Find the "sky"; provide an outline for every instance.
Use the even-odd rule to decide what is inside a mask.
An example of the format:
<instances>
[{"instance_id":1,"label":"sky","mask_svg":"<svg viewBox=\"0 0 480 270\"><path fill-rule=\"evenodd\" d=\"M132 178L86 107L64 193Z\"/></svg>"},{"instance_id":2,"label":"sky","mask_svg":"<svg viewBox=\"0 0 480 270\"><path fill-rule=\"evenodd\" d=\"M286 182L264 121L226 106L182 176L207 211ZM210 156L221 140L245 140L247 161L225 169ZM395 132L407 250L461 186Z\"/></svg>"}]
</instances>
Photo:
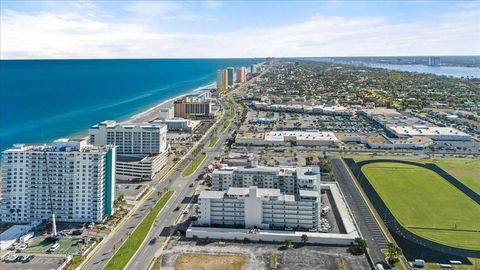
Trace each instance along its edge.
<instances>
[{"instance_id":1,"label":"sky","mask_svg":"<svg viewBox=\"0 0 480 270\"><path fill-rule=\"evenodd\" d=\"M12 1L0 0L0 59L51 59L74 58L232 58L255 57L385 56L406 55L480 55L480 1L231 1L82 1Z\"/></svg>"}]
</instances>

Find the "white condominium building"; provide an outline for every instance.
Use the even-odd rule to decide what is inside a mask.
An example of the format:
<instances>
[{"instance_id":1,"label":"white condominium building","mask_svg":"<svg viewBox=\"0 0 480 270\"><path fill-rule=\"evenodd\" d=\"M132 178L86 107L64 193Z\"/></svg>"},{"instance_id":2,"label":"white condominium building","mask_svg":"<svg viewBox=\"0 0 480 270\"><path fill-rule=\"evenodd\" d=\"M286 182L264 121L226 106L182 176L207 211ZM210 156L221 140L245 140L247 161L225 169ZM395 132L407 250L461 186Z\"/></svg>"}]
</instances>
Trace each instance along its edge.
<instances>
[{"instance_id":1,"label":"white condominium building","mask_svg":"<svg viewBox=\"0 0 480 270\"><path fill-rule=\"evenodd\" d=\"M108 120L96 125L92 126L89 131L90 137L90 142L95 145L112 144L116 146L118 155L116 166L117 166L116 175L117 179L126 181L149 180L161 170L168 162L167 125L162 123L144 124L119 124L112 120Z\"/></svg>"},{"instance_id":2,"label":"white condominium building","mask_svg":"<svg viewBox=\"0 0 480 270\"><path fill-rule=\"evenodd\" d=\"M153 154L160 154L167 151L167 126L163 124L119 124L112 120L108 120L93 126L89 129L90 143L96 145L114 144L117 148L118 154L125 155L137 155L142 154L146 155Z\"/></svg>"},{"instance_id":3,"label":"white condominium building","mask_svg":"<svg viewBox=\"0 0 480 270\"><path fill-rule=\"evenodd\" d=\"M212 186L213 190L226 190L231 187L245 187L256 186L260 188L279 189L282 193L289 194L295 194L302 190L320 190L320 174L319 167L270 167L256 166L255 160L250 167L227 167L220 169L214 170L212 174Z\"/></svg>"},{"instance_id":4,"label":"white condominium building","mask_svg":"<svg viewBox=\"0 0 480 270\"><path fill-rule=\"evenodd\" d=\"M321 206L320 191L300 190L298 193L289 195L281 193L280 189L262 188L251 186L252 187L236 188L232 187L225 191L202 191L199 196L198 205L198 225L203 226L235 227L242 228L249 228L289 230L298 229L317 231L319 228Z\"/></svg>"},{"instance_id":5,"label":"white condominium building","mask_svg":"<svg viewBox=\"0 0 480 270\"><path fill-rule=\"evenodd\" d=\"M49 187L50 182L52 204L57 220L69 222L101 222L107 216L113 214L114 210L113 205L114 197L116 148L112 146L98 146L88 145L86 140L76 140L60 139L50 144L34 145L17 144L3 152L2 168L3 194L0 219L4 222L25 223L50 218L51 214Z\"/></svg>"}]
</instances>

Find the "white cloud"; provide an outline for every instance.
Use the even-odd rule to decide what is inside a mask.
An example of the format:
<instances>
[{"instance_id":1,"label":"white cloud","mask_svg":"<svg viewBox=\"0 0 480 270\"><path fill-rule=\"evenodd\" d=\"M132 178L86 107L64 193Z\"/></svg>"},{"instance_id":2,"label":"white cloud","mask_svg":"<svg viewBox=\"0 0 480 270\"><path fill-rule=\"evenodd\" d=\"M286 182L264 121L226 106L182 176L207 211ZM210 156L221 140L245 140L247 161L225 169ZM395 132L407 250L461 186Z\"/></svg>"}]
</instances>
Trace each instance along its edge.
<instances>
[{"instance_id":1,"label":"white cloud","mask_svg":"<svg viewBox=\"0 0 480 270\"><path fill-rule=\"evenodd\" d=\"M153 1L151 2L132 2L126 5L124 9L129 12L141 17L142 19L169 20L175 19L180 20L186 21L209 20L216 20L216 18L207 14L202 14L193 12L184 5L178 2Z\"/></svg>"},{"instance_id":2,"label":"white cloud","mask_svg":"<svg viewBox=\"0 0 480 270\"><path fill-rule=\"evenodd\" d=\"M224 4L220 1L216 0L207 0L203 1L204 5L208 8L214 9L215 8L221 7Z\"/></svg>"},{"instance_id":3,"label":"white cloud","mask_svg":"<svg viewBox=\"0 0 480 270\"><path fill-rule=\"evenodd\" d=\"M478 22L480 8L461 12L440 15L434 20L423 21L419 20L406 23L394 23L385 18L374 17L350 18L316 15L303 22L282 27L267 27L245 28L213 34L159 30L151 26L149 20L124 20L107 16L92 16L85 12L28 14L10 10L2 10L0 25L0 55L1 59L24 58L181 58L204 57L252 57L275 56L342 56L365 55L429 55L480 54L480 27ZM129 5L128 10L143 18L170 18L175 15L177 19L191 21L201 17L196 14L192 14L175 3L155 2L153 4Z\"/></svg>"}]
</instances>

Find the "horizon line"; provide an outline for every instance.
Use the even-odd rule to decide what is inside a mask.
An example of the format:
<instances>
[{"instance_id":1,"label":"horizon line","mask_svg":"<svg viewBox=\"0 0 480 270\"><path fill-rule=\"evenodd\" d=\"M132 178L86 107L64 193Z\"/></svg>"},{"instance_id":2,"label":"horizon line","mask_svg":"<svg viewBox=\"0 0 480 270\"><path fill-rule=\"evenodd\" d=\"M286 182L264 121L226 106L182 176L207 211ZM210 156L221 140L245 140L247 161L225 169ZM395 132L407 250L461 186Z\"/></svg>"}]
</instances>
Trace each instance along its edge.
<instances>
[{"instance_id":1,"label":"horizon line","mask_svg":"<svg viewBox=\"0 0 480 270\"><path fill-rule=\"evenodd\" d=\"M285 58L352 58L375 57L429 57L433 56L438 57L480 57L480 54L476 55L462 54L455 55L447 54L443 55L439 54L432 54L428 55L369 55L347 56L266 56L262 57L258 56L254 57L170 57L136 57L114 58L6 58L0 58L0 61L18 61L41 60L195 60L216 59L220 60L225 59L257 59L276 58L280 59Z\"/></svg>"}]
</instances>

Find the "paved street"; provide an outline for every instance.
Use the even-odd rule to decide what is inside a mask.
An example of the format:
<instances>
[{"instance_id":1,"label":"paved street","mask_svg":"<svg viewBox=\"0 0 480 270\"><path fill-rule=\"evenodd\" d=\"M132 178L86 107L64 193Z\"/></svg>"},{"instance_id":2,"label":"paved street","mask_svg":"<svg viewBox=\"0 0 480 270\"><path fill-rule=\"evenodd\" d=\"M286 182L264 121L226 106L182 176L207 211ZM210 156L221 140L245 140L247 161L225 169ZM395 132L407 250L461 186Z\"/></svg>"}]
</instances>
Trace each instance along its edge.
<instances>
[{"instance_id":1,"label":"paved street","mask_svg":"<svg viewBox=\"0 0 480 270\"><path fill-rule=\"evenodd\" d=\"M363 199L352 178L342 161L338 159L332 159L332 169L343 192L361 231L363 237L367 242L372 259L374 263L380 262L384 262L384 256L380 249L387 248L388 243L387 239L381 230L373 215L370 211L366 203Z\"/></svg>"}]
</instances>

